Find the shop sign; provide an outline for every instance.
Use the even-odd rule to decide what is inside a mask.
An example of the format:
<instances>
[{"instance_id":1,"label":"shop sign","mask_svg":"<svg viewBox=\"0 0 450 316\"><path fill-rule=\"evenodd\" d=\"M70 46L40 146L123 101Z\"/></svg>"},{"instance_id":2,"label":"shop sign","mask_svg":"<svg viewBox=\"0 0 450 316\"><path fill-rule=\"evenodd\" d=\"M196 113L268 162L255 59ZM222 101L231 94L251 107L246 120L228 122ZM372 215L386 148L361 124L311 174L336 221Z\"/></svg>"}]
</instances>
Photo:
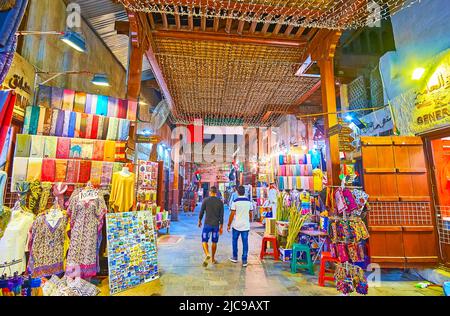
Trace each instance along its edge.
<instances>
[{"instance_id":1,"label":"shop sign","mask_svg":"<svg viewBox=\"0 0 450 316\"><path fill-rule=\"evenodd\" d=\"M336 135L340 133L342 128L342 125L338 124L333 126L328 129L328 137L330 137Z\"/></svg>"},{"instance_id":2,"label":"shop sign","mask_svg":"<svg viewBox=\"0 0 450 316\"><path fill-rule=\"evenodd\" d=\"M345 134L339 134L339 142L346 143L351 143L355 140L352 136Z\"/></svg>"},{"instance_id":3,"label":"shop sign","mask_svg":"<svg viewBox=\"0 0 450 316\"><path fill-rule=\"evenodd\" d=\"M367 127L361 130L361 135L368 136L375 136L379 134L393 129L394 128L391 113L389 107L386 107L379 110L373 112L367 115L362 117L361 120Z\"/></svg>"},{"instance_id":4,"label":"shop sign","mask_svg":"<svg viewBox=\"0 0 450 316\"><path fill-rule=\"evenodd\" d=\"M437 63L437 67L431 67L431 69L436 69L426 82L426 86L418 93L414 103L412 131L418 134L450 124L450 51Z\"/></svg>"},{"instance_id":5,"label":"shop sign","mask_svg":"<svg viewBox=\"0 0 450 316\"><path fill-rule=\"evenodd\" d=\"M161 137L157 135L149 135L137 134L136 137L136 143L146 143L157 144L161 141Z\"/></svg>"}]
</instances>

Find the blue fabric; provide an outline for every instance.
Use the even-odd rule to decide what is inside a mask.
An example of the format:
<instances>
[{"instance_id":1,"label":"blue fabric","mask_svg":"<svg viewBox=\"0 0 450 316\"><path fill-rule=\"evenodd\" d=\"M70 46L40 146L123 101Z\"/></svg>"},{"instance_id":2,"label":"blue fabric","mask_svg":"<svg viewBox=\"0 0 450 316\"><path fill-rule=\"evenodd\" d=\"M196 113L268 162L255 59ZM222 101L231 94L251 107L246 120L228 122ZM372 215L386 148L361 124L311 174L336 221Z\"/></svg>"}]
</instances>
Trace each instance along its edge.
<instances>
[{"instance_id":1,"label":"blue fabric","mask_svg":"<svg viewBox=\"0 0 450 316\"><path fill-rule=\"evenodd\" d=\"M237 259L238 255L238 240L240 236L243 244L242 262L245 263L247 262L248 254L248 241L249 231L239 231L233 228L232 231L232 245L233 259Z\"/></svg>"},{"instance_id":2,"label":"blue fabric","mask_svg":"<svg viewBox=\"0 0 450 316\"><path fill-rule=\"evenodd\" d=\"M284 157L285 156L281 155L279 157L279 165L284 165Z\"/></svg>"},{"instance_id":3,"label":"blue fabric","mask_svg":"<svg viewBox=\"0 0 450 316\"><path fill-rule=\"evenodd\" d=\"M7 173L3 171L0 171L0 216L3 212L3 208L4 198L5 187L7 178Z\"/></svg>"},{"instance_id":4,"label":"blue fabric","mask_svg":"<svg viewBox=\"0 0 450 316\"><path fill-rule=\"evenodd\" d=\"M70 115L68 131L68 137L72 138L74 137L76 121L76 112L71 112Z\"/></svg>"},{"instance_id":5,"label":"blue fabric","mask_svg":"<svg viewBox=\"0 0 450 316\"><path fill-rule=\"evenodd\" d=\"M92 113L94 114L103 116L107 116L108 110L108 97L106 96L100 95L99 94L97 98L96 113Z\"/></svg>"},{"instance_id":6,"label":"blue fabric","mask_svg":"<svg viewBox=\"0 0 450 316\"><path fill-rule=\"evenodd\" d=\"M209 242L209 240L212 233L212 242L214 243L218 243L219 237L219 226L213 226L207 225L205 224L203 228L202 235L202 242L205 243Z\"/></svg>"},{"instance_id":7,"label":"blue fabric","mask_svg":"<svg viewBox=\"0 0 450 316\"><path fill-rule=\"evenodd\" d=\"M32 135L36 135L37 133L39 119L40 111L40 107L36 106L32 106L31 117L30 115L29 134Z\"/></svg>"},{"instance_id":8,"label":"blue fabric","mask_svg":"<svg viewBox=\"0 0 450 316\"><path fill-rule=\"evenodd\" d=\"M316 150L310 150L309 153L311 156L311 160L312 168L315 169L320 167L321 159L321 157L320 152L319 152Z\"/></svg>"}]
</instances>

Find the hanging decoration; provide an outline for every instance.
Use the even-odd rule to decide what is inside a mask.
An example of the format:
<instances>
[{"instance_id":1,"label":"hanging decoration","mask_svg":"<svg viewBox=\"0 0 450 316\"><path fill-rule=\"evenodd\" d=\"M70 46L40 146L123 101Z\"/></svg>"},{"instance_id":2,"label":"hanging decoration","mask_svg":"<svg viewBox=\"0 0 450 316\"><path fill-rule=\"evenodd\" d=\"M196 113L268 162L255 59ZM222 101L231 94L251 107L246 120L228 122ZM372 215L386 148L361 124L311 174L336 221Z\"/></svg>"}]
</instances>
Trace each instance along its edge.
<instances>
[{"instance_id":1,"label":"hanging decoration","mask_svg":"<svg viewBox=\"0 0 450 316\"><path fill-rule=\"evenodd\" d=\"M296 27L306 27L335 29L339 30L352 29L373 25L420 1L418 0L385 0L382 5L378 4L380 1L359 0L355 1L337 0L322 0L318 1L302 0L286 1L264 0L247 0L237 1L215 0L202 1L194 0L117 0L129 10L142 12L186 16L213 18L217 17L231 19L240 21L288 25Z\"/></svg>"}]
</instances>

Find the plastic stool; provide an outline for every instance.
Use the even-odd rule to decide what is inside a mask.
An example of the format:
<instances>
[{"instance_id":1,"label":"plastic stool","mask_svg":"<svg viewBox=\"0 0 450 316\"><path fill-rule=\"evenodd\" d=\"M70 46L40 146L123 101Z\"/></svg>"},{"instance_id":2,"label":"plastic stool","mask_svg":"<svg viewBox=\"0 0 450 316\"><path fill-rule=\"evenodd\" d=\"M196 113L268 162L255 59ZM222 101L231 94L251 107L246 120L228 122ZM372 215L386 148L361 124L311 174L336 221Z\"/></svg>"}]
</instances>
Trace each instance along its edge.
<instances>
[{"instance_id":1,"label":"plastic stool","mask_svg":"<svg viewBox=\"0 0 450 316\"><path fill-rule=\"evenodd\" d=\"M309 246L304 244L294 244L293 247L292 251L291 268L291 273L296 273L298 268L303 269L307 269L311 275L314 275L314 265L312 261L311 255L311 251ZM302 260L300 255L298 254L302 252L306 254L306 260Z\"/></svg>"},{"instance_id":2,"label":"plastic stool","mask_svg":"<svg viewBox=\"0 0 450 316\"><path fill-rule=\"evenodd\" d=\"M278 249L276 236L269 236L267 235L263 237L262 242L261 250L260 255L260 259L263 259L265 255L266 256L268 255L273 256L274 260L279 260L279 254ZM267 252L267 242L269 242L272 244L273 250L271 253Z\"/></svg>"},{"instance_id":3,"label":"plastic stool","mask_svg":"<svg viewBox=\"0 0 450 316\"><path fill-rule=\"evenodd\" d=\"M326 270L326 263L329 262L335 262L335 263L339 262L338 258L333 258L330 252L322 252L321 260L320 265L320 269L318 282L319 286L324 287L325 285L325 281L333 281L335 280L334 275L332 276L327 276L326 273L332 273L332 271L328 270Z\"/></svg>"}]
</instances>

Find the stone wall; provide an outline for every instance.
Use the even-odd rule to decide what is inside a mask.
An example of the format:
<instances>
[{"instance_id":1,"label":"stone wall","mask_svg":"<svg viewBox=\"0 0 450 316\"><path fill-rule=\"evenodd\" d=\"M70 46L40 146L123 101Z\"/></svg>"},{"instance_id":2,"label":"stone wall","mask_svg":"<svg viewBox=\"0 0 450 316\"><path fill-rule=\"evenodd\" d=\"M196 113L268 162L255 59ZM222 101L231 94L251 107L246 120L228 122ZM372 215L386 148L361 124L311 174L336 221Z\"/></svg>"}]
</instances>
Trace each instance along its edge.
<instances>
[{"instance_id":1,"label":"stone wall","mask_svg":"<svg viewBox=\"0 0 450 316\"><path fill-rule=\"evenodd\" d=\"M93 31L82 18L81 30L86 40L88 49L87 53L80 53L59 40L59 35L36 35L23 37L23 44L18 52L41 71L58 72L71 70L76 71L90 71L94 73L107 73L111 87L101 87L93 85L90 81L92 76L88 75L64 75L48 83L48 85L63 87L79 91L84 91L89 93L106 95L125 99L126 93L126 71L100 38ZM66 27L66 3L62 0L30 0L28 11L22 24L23 30L44 31L64 31ZM40 82L49 77L42 74Z\"/></svg>"}]
</instances>

